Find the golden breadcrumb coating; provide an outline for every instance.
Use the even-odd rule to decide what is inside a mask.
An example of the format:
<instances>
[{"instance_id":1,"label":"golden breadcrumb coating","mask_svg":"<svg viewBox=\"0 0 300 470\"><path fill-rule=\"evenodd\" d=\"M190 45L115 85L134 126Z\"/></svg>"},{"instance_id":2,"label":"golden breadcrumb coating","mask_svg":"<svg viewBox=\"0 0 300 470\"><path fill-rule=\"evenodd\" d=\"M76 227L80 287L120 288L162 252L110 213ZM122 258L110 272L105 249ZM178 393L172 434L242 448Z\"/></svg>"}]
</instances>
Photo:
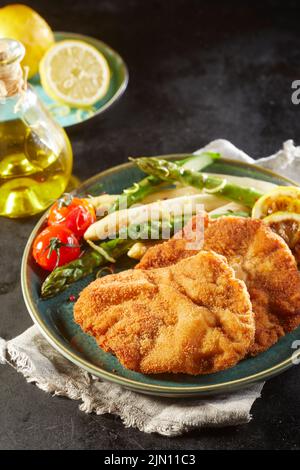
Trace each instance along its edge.
<instances>
[{"instance_id":1,"label":"golden breadcrumb coating","mask_svg":"<svg viewBox=\"0 0 300 470\"><path fill-rule=\"evenodd\" d=\"M255 355L267 349L279 340L281 336L297 327L300 323L300 278L295 259L287 245L281 237L277 235L262 221L239 217L223 217L209 223L204 236L204 249L214 251L226 257L230 266L234 269L238 278L244 280L249 291L256 324L255 341L249 353ZM136 267L142 269L148 269L160 266L167 266L181 259L192 256L196 251L187 250L185 239L173 239L158 246L150 248Z\"/></svg>"},{"instance_id":2,"label":"golden breadcrumb coating","mask_svg":"<svg viewBox=\"0 0 300 470\"><path fill-rule=\"evenodd\" d=\"M244 283L236 278L233 270L228 265L224 257L211 252L202 251L191 258L165 268L146 270L131 270L97 279L83 290L74 308L74 318L84 331L94 336L102 349L115 355L126 368L147 374L168 373L206 374L222 370L234 365L247 354L254 338L255 324L249 296Z\"/></svg>"}]
</instances>

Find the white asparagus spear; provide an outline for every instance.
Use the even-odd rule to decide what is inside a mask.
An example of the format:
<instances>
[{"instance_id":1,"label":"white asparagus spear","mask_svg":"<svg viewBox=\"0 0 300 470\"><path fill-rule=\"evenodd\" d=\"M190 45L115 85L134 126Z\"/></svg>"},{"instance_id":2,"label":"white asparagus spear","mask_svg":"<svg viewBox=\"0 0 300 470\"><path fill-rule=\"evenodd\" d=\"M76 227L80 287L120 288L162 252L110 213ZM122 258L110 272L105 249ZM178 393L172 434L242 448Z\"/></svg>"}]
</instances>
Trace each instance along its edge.
<instances>
[{"instance_id":1,"label":"white asparagus spear","mask_svg":"<svg viewBox=\"0 0 300 470\"><path fill-rule=\"evenodd\" d=\"M199 205L203 205L203 198L201 194L186 196L156 202L151 204L143 205L121 210L110 214L91 225L84 234L84 238L87 240L103 240L112 236L119 232L121 228L128 227L133 224L140 224L145 222L162 220L171 216L175 217L184 216L190 216L200 209Z\"/></svg>"},{"instance_id":2,"label":"white asparagus spear","mask_svg":"<svg viewBox=\"0 0 300 470\"><path fill-rule=\"evenodd\" d=\"M148 204L160 200L175 198L185 196L189 196L197 194L201 194L201 203L203 204L206 211L209 211L224 205L225 199L217 195L211 194L206 194L201 191L191 187L187 187L177 186L179 187L168 189L164 189L154 194L151 194L143 200L143 204Z\"/></svg>"}]
</instances>

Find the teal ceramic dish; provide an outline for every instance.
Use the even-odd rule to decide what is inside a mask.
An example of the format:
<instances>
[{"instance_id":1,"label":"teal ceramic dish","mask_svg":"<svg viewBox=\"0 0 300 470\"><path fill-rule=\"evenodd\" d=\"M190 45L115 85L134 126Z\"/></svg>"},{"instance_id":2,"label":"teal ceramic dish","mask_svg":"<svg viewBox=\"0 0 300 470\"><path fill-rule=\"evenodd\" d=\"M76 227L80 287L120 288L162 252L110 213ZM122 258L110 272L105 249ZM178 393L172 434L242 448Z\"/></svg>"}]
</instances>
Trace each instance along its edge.
<instances>
[{"instance_id":1,"label":"teal ceramic dish","mask_svg":"<svg viewBox=\"0 0 300 470\"><path fill-rule=\"evenodd\" d=\"M111 74L111 79L109 88L105 96L94 104L90 109L84 109L72 108L68 106L58 103L48 96L41 85L39 73L31 78L29 82L32 86L39 97L56 121L63 127L68 127L85 121L105 111L122 96L126 89L128 82L128 72L127 67L120 55L107 45L101 41L87 36L72 33L60 32L54 32L56 42L69 39L75 39L84 41L92 45L104 55L109 65Z\"/></svg>"},{"instance_id":2,"label":"teal ceramic dish","mask_svg":"<svg viewBox=\"0 0 300 470\"><path fill-rule=\"evenodd\" d=\"M245 359L236 366L218 373L203 376L173 375L145 375L124 369L115 357L102 351L97 345L94 339L82 332L79 326L73 321L73 307L74 303L69 300L70 295L78 296L79 292L89 283L93 280L92 276L80 281L58 296L48 300L42 300L39 295L41 283L45 275L36 265L31 254L33 240L45 222L46 214L42 218L33 231L26 246L22 263L21 282L25 302L32 318L51 345L72 362L99 377L139 392L158 396L181 397L207 395L228 392L238 389L255 382L265 380L291 366L300 355L292 347L294 340L300 340L300 328L282 338L279 342L267 351L254 358ZM114 194L118 193L144 176L141 172L130 163L104 171L87 181L75 192L80 195L89 194L96 195L104 191ZM215 162L206 169L207 172L227 174L239 176L245 176L281 185L295 185L295 183L268 171L255 166L223 159ZM119 260L118 265L119 270L129 268L128 262ZM176 155L177 159L183 158L183 155Z\"/></svg>"}]
</instances>

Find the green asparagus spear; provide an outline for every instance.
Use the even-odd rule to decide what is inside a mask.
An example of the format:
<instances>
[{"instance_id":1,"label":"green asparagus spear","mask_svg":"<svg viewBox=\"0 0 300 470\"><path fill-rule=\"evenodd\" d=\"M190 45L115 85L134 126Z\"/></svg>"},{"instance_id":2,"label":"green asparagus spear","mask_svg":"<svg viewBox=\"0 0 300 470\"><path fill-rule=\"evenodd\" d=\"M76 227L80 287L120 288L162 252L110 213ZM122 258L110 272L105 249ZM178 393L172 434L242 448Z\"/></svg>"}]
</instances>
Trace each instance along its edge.
<instances>
[{"instance_id":1,"label":"green asparagus spear","mask_svg":"<svg viewBox=\"0 0 300 470\"><path fill-rule=\"evenodd\" d=\"M158 178L151 176L149 176L135 184L129 188L125 189L121 195L117 199L111 207L107 213L112 213L118 210L123 207L129 207L145 198L147 195L151 194L159 189L158 186L163 182Z\"/></svg>"},{"instance_id":2,"label":"green asparagus spear","mask_svg":"<svg viewBox=\"0 0 300 470\"><path fill-rule=\"evenodd\" d=\"M247 207L252 208L257 199L262 196L262 193L253 188L244 187L226 180L226 178L222 178L208 174L205 174L184 168L173 162L161 159L142 157L135 159L131 159L141 170L150 175L167 182L178 182L184 185L187 185L195 187L199 189L215 190L215 194L222 196L227 199L237 202L246 206Z\"/></svg>"},{"instance_id":3,"label":"green asparagus spear","mask_svg":"<svg viewBox=\"0 0 300 470\"><path fill-rule=\"evenodd\" d=\"M45 280L41 289L41 296L44 298L53 296L65 290L71 284L91 274L95 268L107 264L107 258L99 252L94 250L88 250L79 258L63 266L55 268ZM134 242L133 240L118 239L120 238L101 243L100 247L110 256L115 259L118 258L127 252Z\"/></svg>"},{"instance_id":4,"label":"green asparagus spear","mask_svg":"<svg viewBox=\"0 0 300 470\"><path fill-rule=\"evenodd\" d=\"M211 220L212 219L215 219L221 217L229 216L242 217L249 217L249 213L245 211L226 211L228 212L217 214L217 213L210 215Z\"/></svg>"},{"instance_id":5,"label":"green asparagus spear","mask_svg":"<svg viewBox=\"0 0 300 470\"><path fill-rule=\"evenodd\" d=\"M160 239L162 235L163 231L169 230L170 235L174 234L174 229L179 229L182 225L182 219L178 217L170 220L146 222L141 224L133 224L127 227L122 228L118 237L99 244L99 251L93 250L88 250L79 258L63 266L55 268L45 280L41 289L41 295L44 299L58 294L66 289L73 283L87 276L93 272L95 268L105 265L108 257L117 259L127 252L134 243L139 239L145 240L150 239ZM136 238L130 238L134 234Z\"/></svg>"},{"instance_id":6,"label":"green asparagus spear","mask_svg":"<svg viewBox=\"0 0 300 470\"><path fill-rule=\"evenodd\" d=\"M108 212L111 213L116 211L123 207L127 208L138 202L142 201L147 196L160 189L160 185L163 183L161 179L151 175L125 189L123 192L117 199L111 207ZM212 163L212 161L220 157L219 154L211 152L204 152L199 155L185 155L185 158L177 161L177 165L183 168L193 169L199 171Z\"/></svg>"}]
</instances>

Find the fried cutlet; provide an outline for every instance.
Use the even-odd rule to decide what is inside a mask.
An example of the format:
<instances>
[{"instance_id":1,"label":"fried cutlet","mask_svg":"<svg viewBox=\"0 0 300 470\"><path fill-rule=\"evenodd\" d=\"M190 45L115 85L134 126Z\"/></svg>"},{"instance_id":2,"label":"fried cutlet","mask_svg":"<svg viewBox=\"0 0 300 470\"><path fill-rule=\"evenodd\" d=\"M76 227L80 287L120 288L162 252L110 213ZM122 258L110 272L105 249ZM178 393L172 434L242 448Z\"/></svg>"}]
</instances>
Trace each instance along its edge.
<instances>
[{"instance_id":1,"label":"fried cutlet","mask_svg":"<svg viewBox=\"0 0 300 470\"><path fill-rule=\"evenodd\" d=\"M169 373L205 374L219 371L234 365L246 355L253 341L255 326L249 295L244 283L236 279L233 269L229 267L224 257L211 252L202 251L190 259L181 261L168 267L148 270L130 270L95 280L83 290L74 308L74 318L84 331L95 337L100 347L106 351L114 354L126 368L147 374Z\"/></svg>"},{"instance_id":2,"label":"fried cutlet","mask_svg":"<svg viewBox=\"0 0 300 470\"><path fill-rule=\"evenodd\" d=\"M212 250L226 257L230 266L235 270L237 277L245 281L250 294L256 325L255 341L250 350L250 354L255 355L267 349L279 340L281 336L297 327L300 323L300 278L295 259L287 245L282 238L274 233L262 221L239 217L224 217L210 222L205 230L203 249ZM161 266L167 266L181 259L189 257L198 251L187 250L187 241L183 238L177 237L162 244L149 249L136 268L145 269Z\"/></svg>"}]
</instances>

